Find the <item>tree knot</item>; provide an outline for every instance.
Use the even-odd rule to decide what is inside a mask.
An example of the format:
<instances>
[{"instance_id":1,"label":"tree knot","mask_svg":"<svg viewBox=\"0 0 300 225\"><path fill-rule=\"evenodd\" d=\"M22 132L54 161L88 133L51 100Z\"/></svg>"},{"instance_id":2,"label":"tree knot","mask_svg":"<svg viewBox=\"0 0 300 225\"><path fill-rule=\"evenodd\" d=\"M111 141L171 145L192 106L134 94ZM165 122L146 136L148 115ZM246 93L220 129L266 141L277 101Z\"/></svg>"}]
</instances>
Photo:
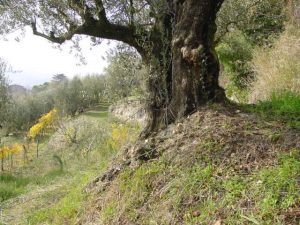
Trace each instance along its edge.
<instances>
[{"instance_id":1,"label":"tree knot","mask_svg":"<svg viewBox=\"0 0 300 225\"><path fill-rule=\"evenodd\" d=\"M198 47L193 49L187 46L185 46L181 48L181 52L183 59L189 62L189 63L200 64L198 63L202 61L200 60L203 56L203 46L200 44Z\"/></svg>"}]
</instances>

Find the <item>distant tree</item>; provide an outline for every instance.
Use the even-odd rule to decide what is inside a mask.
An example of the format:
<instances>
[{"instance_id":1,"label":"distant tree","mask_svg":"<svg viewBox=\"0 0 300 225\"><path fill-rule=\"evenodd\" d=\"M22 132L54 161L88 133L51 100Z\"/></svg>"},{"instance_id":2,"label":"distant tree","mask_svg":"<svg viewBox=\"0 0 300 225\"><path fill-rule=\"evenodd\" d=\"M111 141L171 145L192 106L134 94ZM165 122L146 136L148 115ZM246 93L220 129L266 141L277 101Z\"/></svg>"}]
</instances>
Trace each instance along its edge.
<instances>
[{"instance_id":1,"label":"distant tree","mask_svg":"<svg viewBox=\"0 0 300 225\"><path fill-rule=\"evenodd\" d=\"M50 83L48 82L46 82L40 85L34 85L32 88L32 92L37 93L35 92L40 92L44 91L49 87Z\"/></svg>"},{"instance_id":2,"label":"distant tree","mask_svg":"<svg viewBox=\"0 0 300 225\"><path fill-rule=\"evenodd\" d=\"M9 100L8 91L8 83L6 75L6 73L8 69L7 65L0 57L0 126L2 127L5 120L5 116L7 115L6 110L7 105Z\"/></svg>"},{"instance_id":3,"label":"distant tree","mask_svg":"<svg viewBox=\"0 0 300 225\"><path fill-rule=\"evenodd\" d=\"M82 108L85 108L87 103L85 100L85 93L83 89L83 85L81 80L77 77L74 77L72 80L64 82L59 85L56 90L55 103L56 107L64 114L68 115L75 116L78 111Z\"/></svg>"},{"instance_id":4,"label":"distant tree","mask_svg":"<svg viewBox=\"0 0 300 225\"><path fill-rule=\"evenodd\" d=\"M10 101L6 108L7 114L3 123L6 128L8 132L18 131L22 131L26 130L43 114L51 110L54 106L54 90L46 90L39 92L34 92L27 95L22 98L15 98Z\"/></svg>"},{"instance_id":5,"label":"distant tree","mask_svg":"<svg viewBox=\"0 0 300 225\"><path fill-rule=\"evenodd\" d=\"M108 58L109 64L105 70L105 74L107 78L107 93L111 99L119 99L128 97L132 95L141 95L144 90L146 74L145 68L142 63L142 59L134 49L123 46L119 46L118 50L111 53Z\"/></svg>"},{"instance_id":6,"label":"distant tree","mask_svg":"<svg viewBox=\"0 0 300 225\"><path fill-rule=\"evenodd\" d=\"M61 83L66 81L69 79L63 74L55 74L57 75L53 75L52 78L52 82L58 84L56 83Z\"/></svg>"},{"instance_id":7,"label":"distant tree","mask_svg":"<svg viewBox=\"0 0 300 225\"><path fill-rule=\"evenodd\" d=\"M102 75L92 74L94 75L88 75L82 78L82 82L84 93L84 98L86 102L86 104L84 105L92 106L97 104L102 101L106 101L106 98L105 93L107 88L106 85L106 77Z\"/></svg>"}]
</instances>

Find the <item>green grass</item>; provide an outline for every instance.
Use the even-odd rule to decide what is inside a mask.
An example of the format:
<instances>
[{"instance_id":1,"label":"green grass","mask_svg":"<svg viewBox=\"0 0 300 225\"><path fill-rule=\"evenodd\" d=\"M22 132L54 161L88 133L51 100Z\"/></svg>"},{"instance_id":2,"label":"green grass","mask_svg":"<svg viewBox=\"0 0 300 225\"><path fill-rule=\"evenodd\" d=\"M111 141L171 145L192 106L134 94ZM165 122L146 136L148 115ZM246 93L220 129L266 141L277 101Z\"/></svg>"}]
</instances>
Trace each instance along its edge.
<instances>
[{"instance_id":1,"label":"green grass","mask_svg":"<svg viewBox=\"0 0 300 225\"><path fill-rule=\"evenodd\" d=\"M0 174L0 202L3 202L9 199L16 197L29 191L27 187L27 186L31 185L44 185L51 181L55 178L64 174L64 172L60 170L54 169L50 171L43 175L38 176L18 176L8 173L4 174Z\"/></svg>"},{"instance_id":2,"label":"green grass","mask_svg":"<svg viewBox=\"0 0 300 225\"><path fill-rule=\"evenodd\" d=\"M268 119L281 121L286 123L290 126L294 128L299 128L300 130L300 95L294 94L295 93L285 92L287 93L277 94L273 94L273 95L269 101L260 102L256 105L249 106L249 105L245 106L246 111L256 113L263 117L264 119Z\"/></svg>"},{"instance_id":3,"label":"green grass","mask_svg":"<svg viewBox=\"0 0 300 225\"><path fill-rule=\"evenodd\" d=\"M109 103L102 103L89 109L89 111L84 112L83 115L91 118L102 119L106 119L108 116L108 109L110 105Z\"/></svg>"},{"instance_id":4,"label":"green grass","mask_svg":"<svg viewBox=\"0 0 300 225\"><path fill-rule=\"evenodd\" d=\"M107 117L108 116L108 112L104 111L103 112L99 111L87 111L89 112L85 112L84 115L89 117L102 119Z\"/></svg>"},{"instance_id":5,"label":"green grass","mask_svg":"<svg viewBox=\"0 0 300 225\"><path fill-rule=\"evenodd\" d=\"M279 165L273 168L263 170L259 171L255 178L260 181L257 185L253 184L251 188L256 188L253 191L257 200L257 204L260 209L260 214L258 219L268 221L270 225L278 213L282 210L287 210L295 205L300 203L300 189L297 180L300 176L300 157L299 153L295 150L289 154L281 155L279 161Z\"/></svg>"},{"instance_id":6,"label":"green grass","mask_svg":"<svg viewBox=\"0 0 300 225\"><path fill-rule=\"evenodd\" d=\"M32 225L37 224L51 224L55 225L66 224L75 224L81 214L85 214L86 206L89 201L89 196L83 192L83 189L92 178L100 174L107 167L111 160L117 153L120 149L111 148L110 144L113 142L118 142L118 136L115 131L119 129L123 132L124 125L119 127L116 123L111 131L109 122L105 116L100 120L101 126L106 126L107 130L101 131L107 133L104 138L90 154L88 158L80 158L73 162L68 162L65 166L68 173L65 177L71 177L69 182L65 187L61 187L60 190L65 190L63 196L51 204L36 210L27 216L27 223ZM137 128L125 125L129 130L133 131ZM107 215L111 215L113 212L111 207L110 210L106 210ZM77 148L86 148L81 143ZM128 135L127 139L132 137ZM92 116L92 118L96 118Z\"/></svg>"},{"instance_id":7,"label":"green grass","mask_svg":"<svg viewBox=\"0 0 300 225\"><path fill-rule=\"evenodd\" d=\"M110 105L109 103L100 103L100 104L91 108L91 110L98 111L108 111L108 109Z\"/></svg>"},{"instance_id":8,"label":"green grass","mask_svg":"<svg viewBox=\"0 0 300 225\"><path fill-rule=\"evenodd\" d=\"M82 174L77 174L73 179L72 183L65 187L67 190L66 194L54 204L39 210L38 210L30 215L27 220L28 224L32 225L39 224L46 222L52 224L74 224L77 218L78 211L82 205L86 197L82 190L84 186L92 177L94 173L86 172Z\"/></svg>"},{"instance_id":9,"label":"green grass","mask_svg":"<svg viewBox=\"0 0 300 225\"><path fill-rule=\"evenodd\" d=\"M258 105L258 109L262 110L263 111L270 111L278 115L283 115L287 113L292 115L293 114L299 114L300 112L300 95L292 94L294 93L287 93L289 92L279 95L273 94L270 101L262 102Z\"/></svg>"},{"instance_id":10,"label":"green grass","mask_svg":"<svg viewBox=\"0 0 300 225\"><path fill-rule=\"evenodd\" d=\"M25 192L24 191L24 190L29 183L31 182L29 178L27 178L17 177L10 174L0 174L0 202L2 202L9 199L17 196Z\"/></svg>"}]
</instances>

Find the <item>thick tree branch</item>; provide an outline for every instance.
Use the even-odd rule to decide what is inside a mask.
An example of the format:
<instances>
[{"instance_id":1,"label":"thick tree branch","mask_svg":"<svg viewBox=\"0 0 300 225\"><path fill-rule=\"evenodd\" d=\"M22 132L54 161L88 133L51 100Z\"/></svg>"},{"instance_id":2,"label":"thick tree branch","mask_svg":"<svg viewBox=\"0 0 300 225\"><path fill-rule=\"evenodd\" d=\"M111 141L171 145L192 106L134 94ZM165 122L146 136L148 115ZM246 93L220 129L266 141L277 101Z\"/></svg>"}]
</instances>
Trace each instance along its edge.
<instances>
[{"instance_id":1,"label":"thick tree branch","mask_svg":"<svg viewBox=\"0 0 300 225\"><path fill-rule=\"evenodd\" d=\"M92 36L95 37L113 40L121 41L130 45L131 46L136 48L141 55L145 55L146 53L145 49L140 44L139 39L143 38L139 35L137 35L135 29L131 27L120 25L110 23L109 21L97 20L92 17L88 14L85 14L85 19L84 23L80 26L76 26L71 24L69 26L69 30L65 33L59 36L55 36L55 31L51 32L47 34L38 31L37 26L35 21L31 22L31 26L34 34L55 43L61 44L66 41L71 39L75 34Z\"/></svg>"},{"instance_id":2,"label":"thick tree branch","mask_svg":"<svg viewBox=\"0 0 300 225\"><path fill-rule=\"evenodd\" d=\"M82 20L82 24L78 25L75 25L72 19L61 9L57 8L60 15L67 25L68 28L66 32L63 34L58 35L55 30L52 31L48 34L38 31L36 22L31 22L32 29L34 34L42 37L52 42L56 43L61 44L66 41L72 39L73 36L77 34L80 35L86 35L99 38L121 41L137 49L137 50L142 56L146 56L147 52L146 47L142 44L146 41L150 43L151 39L153 43L159 41L150 35L153 31L147 31L139 26L139 28L137 28L131 24L127 26L113 23L108 20L106 15L106 11L103 4L103 0L94 0L97 9L92 8L84 3L86 1L68 0L68 5L75 11L79 14ZM135 29L139 29L138 31Z\"/></svg>"},{"instance_id":3,"label":"thick tree branch","mask_svg":"<svg viewBox=\"0 0 300 225\"><path fill-rule=\"evenodd\" d=\"M54 32L50 32L50 34L48 35L38 31L37 29L36 22L34 21L30 23L33 31L33 34L44 38L52 42L56 43L61 44L67 40L68 40L72 39L73 35L77 33L83 27L80 27L70 26L70 28L68 32L61 36L57 37L55 36Z\"/></svg>"}]
</instances>

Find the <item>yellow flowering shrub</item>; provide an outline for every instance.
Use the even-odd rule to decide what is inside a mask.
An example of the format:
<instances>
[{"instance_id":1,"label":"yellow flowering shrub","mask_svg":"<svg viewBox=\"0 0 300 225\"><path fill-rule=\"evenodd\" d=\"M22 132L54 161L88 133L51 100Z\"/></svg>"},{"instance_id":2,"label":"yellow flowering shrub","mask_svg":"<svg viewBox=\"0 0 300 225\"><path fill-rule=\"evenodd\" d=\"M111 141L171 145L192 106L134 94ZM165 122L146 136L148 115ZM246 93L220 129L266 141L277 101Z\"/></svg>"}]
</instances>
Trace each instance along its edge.
<instances>
[{"instance_id":1,"label":"yellow flowering shrub","mask_svg":"<svg viewBox=\"0 0 300 225\"><path fill-rule=\"evenodd\" d=\"M107 140L107 144L113 149L118 149L128 141L129 135L129 131L128 127L127 127L123 125L113 124L112 126L112 130L111 137Z\"/></svg>"},{"instance_id":2,"label":"yellow flowering shrub","mask_svg":"<svg viewBox=\"0 0 300 225\"><path fill-rule=\"evenodd\" d=\"M51 111L44 115L40 118L39 119L37 124L33 125L30 129L28 133L28 137L33 139L37 137L40 133L40 132L53 123L55 117L57 113L57 110L55 109L51 110Z\"/></svg>"},{"instance_id":3,"label":"yellow flowering shrub","mask_svg":"<svg viewBox=\"0 0 300 225\"><path fill-rule=\"evenodd\" d=\"M14 144L10 146L4 146L1 148L0 149L0 159L2 159L6 158L10 155L12 155L17 154L23 150L23 148L21 144Z\"/></svg>"},{"instance_id":4,"label":"yellow flowering shrub","mask_svg":"<svg viewBox=\"0 0 300 225\"><path fill-rule=\"evenodd\" d=\"M46 114L41 117L38 121L40 123L44 125L45 127L50 125L52 124L57 113L57 111L58 110L54 109L52 110Z\"/></svg>"},{"instance_id":5,"label":"yellow flowering shrub","mask_svg":"<svg viewBox=\"0 0 300 225\"><path fill-rule=\"evenodd\" d=\"M21 144L13 144L10 148L10 153L13 154L17 154L23 150L23 148Z\"/></svg>"},{"instance_id":6,"label":"yellow flowering shrub","mask_svg":"<svg viewBox=\"0 0 300 225\"><path fill-rule=\"evenodd\" d=\"M9 147L5 146L1 148L0 149L0 159L4 159L9 155L9 151L10 151Z\"/></svg>"},{"instance_id":7,"label":"yellow flowering shrub","mask_svg":"<svg viewBox=\"0 0 300 225\"><path fill-rule=\"evenodd\" d=\"M41 132L44 127L44 124L40 123L36 123L38 124L33 125L30 129L28 133L28 137L32 138L33 139Z\"/></svg>"}]
</instances>

